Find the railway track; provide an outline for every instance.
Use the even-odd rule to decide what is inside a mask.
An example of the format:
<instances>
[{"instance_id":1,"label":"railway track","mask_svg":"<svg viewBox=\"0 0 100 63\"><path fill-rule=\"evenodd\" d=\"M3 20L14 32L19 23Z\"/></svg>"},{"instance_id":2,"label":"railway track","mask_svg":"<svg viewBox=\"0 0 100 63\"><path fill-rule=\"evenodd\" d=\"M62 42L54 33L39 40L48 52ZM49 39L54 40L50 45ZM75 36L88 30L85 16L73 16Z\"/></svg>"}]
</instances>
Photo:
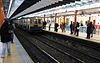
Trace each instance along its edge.
<instances>
[{"instance_id":1,"label":"railway track","mask_svg":"<svg viewBox=\"0 0 100 63\"><path fill-rule=\"evenodd\" d=\"M21 31L17 33L17 35L21 35L19 39L20 41L21 39L21 42L24 47L27 51L33 60L35 60L35 63L98 63L100 62L99 60L87 55L82 53L78 51L65 46L59 43L60 42L53 41L42 35L37 35L39 36L35 35L31 35L25 32Z\"/></svg>"},{"instance_id":2,"label":"railway track","mask_svg":"<svg viewBox=\"0 0 100 63\"><path fill-rule=\"evenodd\" d=\"M53 37L52 35L51 36L50 35L49 36L47 34L43 35L45 38L47 38L56 42L63 45L64 46L68 47L68 48L70 48L80 52L83 54L87 55L95 59L100 60L100 48L98 46L97 47L96 46L95 47L92 45L91 44L87 44L87 43L89 43L88 41L84 43L83 42L81 42L81 40L80 41L78 40L78 41L75 40L74 41L71 39L70 38L65 38L65 37L63 37L64 39L62 39L62 37L59 38L59 37ZM98 45L100 45L99 43ZM47 35L47 36L46 35ZM79 41L79 42L78 41ZM91 42L90 42L91 43ZM85 43L86 43L86 44ZM97 50L98 49L98 50Z\"/></svg>"},{"instance_id":3,"label":"railway track","mask_svg":"<svg viewBox=\"0 0 100 63\"><path fill-rule=\"evenodd\" d=\"M36 37L37 39L51 47L57 49L57 50L62 52L63 53L72 57L84 63L99 63L100 61L100 60L90 56L87 54L85 54L81 52L71 48L65 46L60 43L54 41L50 41L50 40L45 38L42 36L43 37L37 36Z\"/></svg>"},{"instance_id":4,"label":"railway track","mask_svg":"<svg viewBox=\"0 0 100 63\"><path fill-rule=\"evenodd\" d=\"M21 41L21 43L29 55L35 63L51 63L49 62L54 63L58 63L58 62L49 56L40 48L36 46L32 43L33 42L26 38L30 36L25 37L23 34L24 33L18 32L17 31L17 37L19 35L21 36L17 38Z\"/></svg>"}]
</instances>

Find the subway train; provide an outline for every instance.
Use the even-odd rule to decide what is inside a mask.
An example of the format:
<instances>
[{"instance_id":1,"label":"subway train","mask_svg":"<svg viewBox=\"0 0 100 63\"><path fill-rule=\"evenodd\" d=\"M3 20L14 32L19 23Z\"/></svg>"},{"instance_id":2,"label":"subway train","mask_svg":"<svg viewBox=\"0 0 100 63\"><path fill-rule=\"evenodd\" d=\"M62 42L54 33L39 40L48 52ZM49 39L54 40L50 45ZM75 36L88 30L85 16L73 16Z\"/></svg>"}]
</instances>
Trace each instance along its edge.
<instances>
[{"instance_id":1,"label":"subway train","mask_svg":"<svg viewBox=\"0 0 100 63\"><path fill-rule=\"evenodd\" d=\"M23 18L14 20L14 21L16 25L16 27L18 27L24 30L31 32L42 32L42 26L43 28L42 19L41 18L31 17L29 18Z\"/></svg>"}]
</instances>

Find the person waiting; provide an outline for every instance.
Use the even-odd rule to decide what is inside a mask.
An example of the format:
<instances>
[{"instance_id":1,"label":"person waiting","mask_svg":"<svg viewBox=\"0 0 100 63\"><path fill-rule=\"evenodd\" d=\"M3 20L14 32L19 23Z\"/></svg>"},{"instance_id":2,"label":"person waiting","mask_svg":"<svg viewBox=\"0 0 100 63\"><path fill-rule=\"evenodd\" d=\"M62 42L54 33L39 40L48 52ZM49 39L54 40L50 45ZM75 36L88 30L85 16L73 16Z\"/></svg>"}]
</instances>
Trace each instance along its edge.
<instances>
[{"instance_id":1,"label":"person waiting","mask_svg":"<svg viewBox=\"0 0 100 63\"><path fill-rule=\"evenodd\" d=\"M58 23L55 23L55 25L54 29L57 33L58 29L58 25L59 27Z\"/></svg>"},{"instance_id":2,"label":"person waiting","mask_svg":"<svg viewBox=\"0 0 100 63\"><path fill-rule=\"evenodd\" d=\"M76 27L76 36L79 36L79 23L77 21L76 25L75 29Z\"/></svg>"},{"instance_id":3,"label":"person waiting","mask_svg":"<svg viewBox=\"0 0 100 63\"><path fill-rule=\"evenodd\" d=\"M87 25L87 37L85 38L90 39L90 34L93 32L92 27L92 22L89 22Z\"/></svg>"},{"instance_id":4,"label":"person waiting","mask_svg":"<svg viewBox=\"0 0 100 63\"><path fill-rule=\"evenodd\" d=\"M8 21L10 20L6 19L5 20L5 21L1 27L0 31L1 37L2 46L1 53L1 58L4 58L5 57L6 49L7 47L8 55L9 57L11 54L11 47L10 49L11 43L11 38L12 40L11 35L11 34L9 30L9 26Z\"/></svg>"},{"instance_id":5,"label":"person waiting","mask_svg":"<svg viewBox=\"0 0 100 63\"><path fill-rule=\"evenodd\" d=\"M70 29L70 34L73 34L73 22L71 20Z\"/></svg>"}]
</instances>

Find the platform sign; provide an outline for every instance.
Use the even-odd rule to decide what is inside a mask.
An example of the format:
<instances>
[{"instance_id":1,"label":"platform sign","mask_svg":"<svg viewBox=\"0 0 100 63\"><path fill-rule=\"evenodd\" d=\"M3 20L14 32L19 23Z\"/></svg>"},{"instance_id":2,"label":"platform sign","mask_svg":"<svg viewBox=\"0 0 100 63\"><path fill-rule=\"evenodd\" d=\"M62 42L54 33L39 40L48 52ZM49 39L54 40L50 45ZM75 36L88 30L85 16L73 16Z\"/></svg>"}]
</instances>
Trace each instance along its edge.
<instances>
[{"instance_id":1,"label":"platform sign","mask_svg":"<svg viewBox=\"0 0 100 63\"><path fill-rule=\"evenodd\" d=\"M2 0L0 0L0 27L1 27L4 21L4 12L2 2Z\"/></svg>"}]
</instances>

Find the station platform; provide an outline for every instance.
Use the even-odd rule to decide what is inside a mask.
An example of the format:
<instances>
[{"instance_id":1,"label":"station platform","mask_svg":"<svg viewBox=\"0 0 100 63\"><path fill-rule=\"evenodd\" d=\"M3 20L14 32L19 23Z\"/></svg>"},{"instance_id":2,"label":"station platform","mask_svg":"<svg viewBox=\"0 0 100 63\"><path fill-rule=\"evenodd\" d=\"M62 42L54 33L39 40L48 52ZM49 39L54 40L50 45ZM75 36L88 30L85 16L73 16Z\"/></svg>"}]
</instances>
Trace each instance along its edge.
<instances>
[{"instance_id":1,"label":"station platform","mask_svg":"<svg viewBox=\"0 0 100 63\"><path fill-rule=\"evenodd\" d=\"M1 47L2 43L0 41L0 63L34 63L27 53L24 49L15 35L14 36L14 43L11 44L11 56L7 56L7 52L5 58L1 58Z\"/></svg>"},{"instance_id":2,"label":"station platform","mask_svg":"<svg viewBox=\"0 0 100 63\"><path fill-rule=\"evenodd\" d=\"M75 36L74 34L72 35L70 33L70 31L65 31L67 32L58 32L62 34L71 36L82 39L91 41L95 42L100 43L100 38L99 40L100 36L100 35L94 34L92 35L94 36L89 39L86 38L87 34L85 33L79 32L79 36Z\"/></svg>"},{"instance_id":3,"label":"station platform","mask_svg":"<svg viewBox=\"0 0 100 63\"><path fill-rule=\"evenodd\" d=\"M11 56L7 56L6 54L6 56L3 60L3 57L2 59L0 55L0 63L22 63L22 61L17 49L16 48L14 44L11 44ZM0 49L1 47L1 41L0 43ZM17 60L16 61L16 59L17 59Z\"/></svg>"},{"instance_id":4,"label":"station platform","mask_svg":"<svg viewBox=\"0 0 100 63\"><path fill-rule=\"evenodd\" d=\"M86 38L87 34L88 33L83 32L79 32L79 36L77 36L73 34L71 35L70 32L71 31L68 31L62 32L60 28L59 27L58 32L52 31L53 29L50 30L50 32L52 32L65 35L71 36L73 37L82 39L95 42L100 44L100 34L96 33L97 34L93 34L93 35L94 36L89 39ZM49 31L47 27L46 29L43 30Z\"/></svg>"}]
</instances>

